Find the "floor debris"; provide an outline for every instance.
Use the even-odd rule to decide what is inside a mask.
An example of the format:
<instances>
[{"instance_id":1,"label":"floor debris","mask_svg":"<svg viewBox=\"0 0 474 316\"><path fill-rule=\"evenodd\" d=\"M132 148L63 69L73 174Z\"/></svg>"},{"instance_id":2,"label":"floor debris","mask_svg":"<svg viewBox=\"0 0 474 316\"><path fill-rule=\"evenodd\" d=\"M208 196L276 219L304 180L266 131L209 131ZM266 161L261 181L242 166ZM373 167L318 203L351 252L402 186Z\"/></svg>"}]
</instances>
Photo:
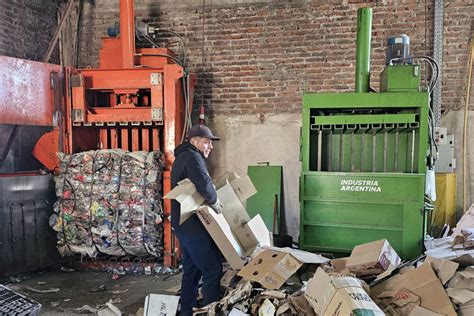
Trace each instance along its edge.
<instances>
[{"instance_id":1,"label":"floor debris","mask_svg":"<svg viewBox=\"0 0 474 316\"><path fill-rule=\"evenodd\" d=\"M88 305L83 305L82 307L74 309L74 311L85 311L90 312L94 314L96 314L98 311L99 310Z\"/></svg>"},{"instance_id":2,"label":"floor debris","mask_svg":"<svg viewBox=\"0 0 474 316\"><path fill-rule=\"evenodd\" d=\"M47 289L43 290L34 288L32 287L26 286L23 288L31 292L40 293L55 293L60 291L60 289L59 288L55 288Z\"/></svg>"},{"instance_id":3,"label":"floor debris","mask_svg":"<svg viewBox=\"0 0 474 316\"><path fill-rule=\"evenodd\" d=\"M263 250L253 255L248 264L240 271L229 269L225 271L221 280L221 287L227 294L219 301L195 310L195 315L331 315L335 313L343 315L355 313L361 308L370 311L372 315L424 315L428 316L445 315L467 315L474 311L474 267L456 261L470 251L474 251L471 246L465 247L463 241L464 253L453 252L455 236L451 235L440 240L433 239L429 242L434 246L425 253L433 253L432 249L442 248L452 252L448 259L425 255L403 263L385 239L358 247L368 249L365 256L359 251L354 251L352 257L327 260L317 263L303 265L293 256L275 247ZM462 234L471 230L463 228L459 231Z\"/></svg>"},{"instance_id":4,"label":"floor debris","mask_svg":"<svg viewBox=\"0 0 474 316\"><path fill-rule=\"evenodd\" d=\"M474 234L474 228L465 226L470 217L450 235L435 239L430 237L425 241L427 250L425 254L409 261L401 261L395 251L385 239L357 246L350 257L331 259L300 250L274 247L265 247L254 252L242 270L231 269L227 263L220 283L223 295L221 300L195 310L195 315L231 315L235 316L250 315L266 316L307 315L358 314L361 310L370 311L371 315L429 316L474 315L474 246L470 241ZM149 281L148 292L137 298L132 313L138 315L157 315L165 310L167 315L174 315L179 309L178 305L180 286L180 269L171 269L156 265L143 266L139 275L119 264L103 266L110 273L89 286L88 294L97 299L93 302L83 301L68 309L64 308L65 302L75 299L71 293L61 293L67 289L43 277L24 286L22 278L11 278L15 290L27 290L35 299L51 294L51 299L43 304L44 307L53 307L68 312L92 313L104 316L130 314L130 308L125 312L126 301L137 292L137 286L141 286L138 276ZM74 274L59 273L64 277L81 278L83 272L78 268ZM123 284L123 279L132 278L137 285L133 287L131 283ZM163 284L159 292L151 289L157 284ZM158 273L155 278L146 275Z\"/></svg>"}]
</instances>

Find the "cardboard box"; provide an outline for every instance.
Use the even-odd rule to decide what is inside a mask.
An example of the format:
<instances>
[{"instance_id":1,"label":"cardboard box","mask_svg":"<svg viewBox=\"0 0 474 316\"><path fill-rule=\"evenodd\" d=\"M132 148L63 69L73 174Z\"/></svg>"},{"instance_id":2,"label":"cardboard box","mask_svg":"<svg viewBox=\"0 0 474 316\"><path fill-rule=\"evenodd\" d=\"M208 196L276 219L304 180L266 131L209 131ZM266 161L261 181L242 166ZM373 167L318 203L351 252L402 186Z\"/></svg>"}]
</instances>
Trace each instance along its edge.
<instances>
[{"instance_id":1,"label":"cardboard box","mask_svg":"<svg viewBox=\"0 0 474 316\"><path fill-rule=\"evenodd\" d=\"M220 180L221 185L217 190L217 196L224 206L223 212L232 228L247 223L250 219L243 205L246 199L253 195L257 192L248 175L241 178L229 178L232 180ZM188 179L184 179L178 183L178 185L165 195L164 198L177 200L181 205L181 211L180 224L189 218L205 201L196 189L195 185Z\"/></svg>"},{"instance_id":2,"label":"cardboard box","mask_svg":"<svg viewBox=\"0 0 474 316\"><path fill-rule=\"evenodd\" d=\"M223 205L222 213L223 213L227 221L233 230L245 224L250 221L250 218L243 204L243 203L249 196L252 191L249 187L254 187L252 182L251 182L250 178L246 177L247 181L239 180L239 185L234 188L230 182L221 187L217 189L217 194L219 199ZM240 191L239 196L235 190ZM249 193L245 195L243 192Z\"/></svg>"},{"instance_id":3,"label":"cardboard box","mask_svg":"<svg viewBox=\"0 0 474 316\"><path fill-rule=\"evenodd\" d=\"M210 206L202 206L196 212L202 223L216 244L223 255L230 265L232 269L237 270L243 268L244 264L243 258L246 256L244 250L234 235L229 225L222 214L217 214Z\"/></svg>"},{"instance_id":4,"label":"cardboard box","mask_svg":"<svg viewBox=\"0 0 474 316\"><path fill-rule=\"evenodd\" d=\"M202 206L196 212L200 220L216 244L223 255L230 265L232 269L237 270L242 269L244 265L244 258L254 251L258 246L271 246L268 230L266 228L260 215L256 215L252 220L243 226L235 233L229 225L223 214L217 214L210 206Z\"/></svg>"},{"instance_id":5,"label":"cardboard box","mask_svg":"<svg viewBox=\"0 0 474 316\"><path fill-rule=\"evenodd\" d=\"M183 179L185 180L180 181L176 187L165 195L164 198L177 200L181 206L181 214L179 223L181 224L191 216L205 201L203 197L199 193L196 189L195 185L188 179Z\"/></svg>"},{"instance_id":6,"label":"cardboard box","mask_svg":"<svg viewBox=\"0 0 474 316\"><path fill-rule=\"evenodd\" d=\"M449 236L449 237L437 239L427 240L425 242L425 246L427 250L425 254L434 258L437 258L449 260L457 262L464 266L474 264L474 249L453 249L452 244L454 239L453 236Z\"/></svg>"},{"instance_id":7,"label":"cardboard box","mask_svg":"<svg viewBox=\"0 0 474 316\"><path fill-rule=\"evenodd\" d=\"M370 297L364 290L359 280L351 277L331 277L319 267L313 278L308 281L306 290L304 294L309 303L318 315L385 315Z\"/></svg>"},{"instance_id":8,"label":"cardboard box","mask_svg":"<svg viewBox=\"0 0 474 316\"><path fill-rule=\"evenodd\" d=\"M254 252L257 246L271 246L272 244L271 235L259 213L255 217L245 224L232 230L236 236L241 245L244 250L246 256L247 256Z\"/></svg>"},{"instance_id":9,"label":"cardboard box","mask_svg":"<svg viewBox=\"0 0 474 316\"><path fill-rule=\"evenodd\" d=\"M299 269L303 263L298 260L288 253L269 249L265 249L255 258L248 263L238 274L238 275L243 277L244 279L259 282L264 287L268 289L277 289L281 287L289 277Z\"/></svg>"},{"instance_id":10,"label":"cardboard box","mask_svg":"<svg viewBox=\"0 0 474 316\"><path fill-rule=\"evenodd\" d=\"M402 289L399 291L386 291L381 293L377 297L380 301L378 305L381 308L389 315L410 315L415 308L419 306L420 302L420 298L406 289Z\"/></svg>"},{"instance_id":11,"label":"cardboard box","mask_svg":"<svg viewBox=\"0 0 474 316\"><path fill-rule=\"evenodd\" d=\"M353 249L351 254L347 261L347 269L358 276L375 275L396 267L400 264L401 260L398 255L388 242L386 239L380 240L364 244L358 245Z\"/></svg>"},{"instance_id":12,"label":"cardboard box","mask_svg":"<svg viewBox=\"0 0 474 316\"><path fill-rule=\"evenodd\" d=\"M259 214L251 219L245 209L243 202L251 196L256 193L256 189L248 176L239 178L234 172L218 181L221 186L217 190L217 195L223 206L222 214L217 214L211 207L204 204L204 200L197 191L194 185L190 180L186 179L182 181L171 191L164 198L176 199L181 205L181 213L180 224L187 219L195 212L200 220L215 242L222 253L233 269L241 269L244 265L243 258L254 252L257 247L262 246L271 246L271 236L262 219Z\"/></svg>"},{"instance_id":13,"label":"cardboard box","mask_svg":"<svg viewBox=\"0 0 474 316\"><path fill-rule=\"evenodd\" d=\"M172 316L177 314L177 310L179 301L179 296L168 295L156 294L148 294L145 299L144 312L144 316L163 315L167 315Z\"/></svg>"},{"instance_id":14,"label":"cardboard box","mask_svg":"<svg viewBox=\"0 0 474 316\"><path fill-rule=\"evenodd\" d=\"M376 297L384 291L398 291L404 288L421 298L420 306L432 312L439 313L446 315L457 315L440 281L433 270L430 263L426 262L419 267L394 276L387 280L371 288L371 296Z\"/></svg>"},{"instance_id":15,"label":"cardboard box","mask_svg":"<svg viewBox=\"0 0 474 316\"><path fill-rule=\"evenodd\" d=\"M330 261L331 260L320 255L306 251L298 249L288 248L289 247L282 248L278 247L264 246L264 250L271 250L288 253L294 257L302 263L309 264L321 264L326 263Z\"/></svg>"},{"instance_id":16,"label":"cardboard box","mask_svg":"<svg viewBox=\"0 0 474 316\"><path fill-rule=\"evenodd\" d=\"M279 289L304 263L322 264L330 260L321 256L300 250L287 248L265 247L265 249L249 262L238 274L240 276L247 280L258 282L264 287L268 289Z\"/></svg>"}]
</instances>

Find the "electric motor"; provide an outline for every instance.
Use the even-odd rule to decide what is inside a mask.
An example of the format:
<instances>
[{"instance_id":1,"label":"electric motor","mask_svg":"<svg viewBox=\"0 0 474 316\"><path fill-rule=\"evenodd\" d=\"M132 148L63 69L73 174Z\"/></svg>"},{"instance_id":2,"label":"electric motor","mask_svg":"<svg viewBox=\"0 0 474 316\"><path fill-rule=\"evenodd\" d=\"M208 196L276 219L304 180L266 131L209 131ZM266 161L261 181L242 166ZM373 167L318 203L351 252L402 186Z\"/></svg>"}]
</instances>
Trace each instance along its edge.
<instances>
[{"instance_id":1,"label":"electric motor","mask_svg":"<svg viewBox=\"0 0 474 316\"><path fill-rule=\"evenodd\" d=\"M409 50L410 38L405 34L401 34L401 35L390 37L387 40L386 62L387 66L391 62L391 64L413 64L413 59L409 57ZM390 61L395 58L392 62ZM397 60L396 58L401 58Z\"/></svg>"}]
</instances>

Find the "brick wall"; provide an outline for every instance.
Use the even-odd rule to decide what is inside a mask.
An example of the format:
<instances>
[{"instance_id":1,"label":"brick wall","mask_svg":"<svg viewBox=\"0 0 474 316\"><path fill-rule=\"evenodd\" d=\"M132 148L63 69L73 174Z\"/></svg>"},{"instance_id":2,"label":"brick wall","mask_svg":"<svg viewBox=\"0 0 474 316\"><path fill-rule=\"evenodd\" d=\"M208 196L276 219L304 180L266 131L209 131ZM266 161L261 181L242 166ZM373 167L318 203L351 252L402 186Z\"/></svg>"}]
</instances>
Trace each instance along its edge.
<instances>
[{"instance_id":1,"label":"brick wall","mask_svg":"<svg viewBox=\"0 0 474 316\"><path fill-rule=\"evenodd\" d=\"M444 38L443 71L445 72L443 76L443 102L447 110L451 110L461 109L465 107L467 84L469 55L470 37L474 42L474 3L471 1L445 1ZM471 85L470 110L474 109L473 94L473 89Z\"/></svg>"},{"instance_id":2,"label":"brick wall","mask_svg":"<svg viewBox=\"0 0 474 316\"><path fill-rule=\"evenodd\" d=\"M58 4L63 1L58 0L0 0L0 54L20 58L39 61L42 60L47 51L50 40L57 25L57 19L56 15ZM57 62L57 58L53 58L50 62Z\"/></svg>"},{"instance_id":3,"label":"brick wall","mask_svg":"<svg viewBox=\"0 0 474 316\"><path fill-rule=\"evenodd\" d=\"M204 104L208 107L207 113L213 115L227 115L300 112L302 91L354 91L356 16L358 7L369 5L373 8L372 56L372 87L378 90L379 75L384 66L386 37L404 33L411 37L411 54L416 55L432 55L433 1L402 0L366 1L345 0L341 1L317 1L289 0L283 1L207 0L205 12L204 47L205 61L202 65L202 1L160 1L143 0L135 2L136 16L152 25L175 31L185 37L188 51L190 70L199 76L194 106L201 104L201 88L204 88ZM445 1L445 12L443 98L443 109L460 109L464 103L466 85L469 38L472 32L473 10L472 1L467 0ZM80 66L96 66L101 37L106 35L106 28L118 19L118 0L96 0L94 6L85 4L81 39Z\"/></svg>"}]
</instances>

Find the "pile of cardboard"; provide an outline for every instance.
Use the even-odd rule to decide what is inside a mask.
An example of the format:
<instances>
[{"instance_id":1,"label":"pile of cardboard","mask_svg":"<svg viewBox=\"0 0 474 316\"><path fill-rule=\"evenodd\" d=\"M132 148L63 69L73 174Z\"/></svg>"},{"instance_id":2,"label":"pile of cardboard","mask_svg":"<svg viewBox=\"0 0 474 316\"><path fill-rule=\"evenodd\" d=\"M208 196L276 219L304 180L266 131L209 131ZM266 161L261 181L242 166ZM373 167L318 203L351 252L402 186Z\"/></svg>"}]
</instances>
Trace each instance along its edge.
<instances>
[{"instance_id":1,"label":"pile of cardboard","mask_svg":"<svg viewBox=\"0 0 474 316\"><path fill-rule=\"evenodd\" d=\"M450 236L444 236L441 238L436 239L430 238L425 241L425 248L428 250L424 253L429 256L451 260L467 265L474 265L474 206L471 206L470 208L459 221Z\"/></svg>"},{"instance_id":2,"label":"pile of cardboard","mask_svg":"<svg viewBox=\"0 0 474 316\"><path fill-rule=\"evenodd\" d=\"M219 301L196 310L194 314L219 315L413 315L456 315L456 311L461 315L474 315L474 265L463 270L466 260L460 264L455 262L470 249L464 249L473 240L472 223L465 217L454 231L465 238L461 242L453 243L456 238L452 236L448 239L431 241L433 252L442 255L424 256L410 262L403 262L387 240L380 240L356 246L349 257L330 260L319 255L296 249L272 247L271 236L259 215L250 219L244 207L245 200L256 192L249 178L232 174L218 182L218 196L224 206L223 214L216 214L210 206L203 205L204 201L190 181L183 181L165 197L177 199L182 205L182 222L195 212L229 263L229 268L221 278L221 286L225 291L224 297ZM474 215L472 208L470 214Z\"/></svg>"},{"instance_id":3,"label":"pile of cardboard","mask_svg":"<svg viewBox=\"0 0 474 316\"><path fill-rule=\"evenodd\" d=\"M349 257L317 262L308 260L302 265L296 256L308 253L293 249L266 248L258 252L241 271L227 270L221 281L221 286L228 291L222 300L197 310L196 314L220 315L224 314L235 315L354 315L367 313L373 315L474 315L474 265L466 268L454 261L423 256L409 263L400 263L400 259L385 239L357 246ZM360 249L373 249L362 254ZM386 249L391 249L387 254ZM387 262L387 257L392 259Z\"/></svg>"}]
</instances>

